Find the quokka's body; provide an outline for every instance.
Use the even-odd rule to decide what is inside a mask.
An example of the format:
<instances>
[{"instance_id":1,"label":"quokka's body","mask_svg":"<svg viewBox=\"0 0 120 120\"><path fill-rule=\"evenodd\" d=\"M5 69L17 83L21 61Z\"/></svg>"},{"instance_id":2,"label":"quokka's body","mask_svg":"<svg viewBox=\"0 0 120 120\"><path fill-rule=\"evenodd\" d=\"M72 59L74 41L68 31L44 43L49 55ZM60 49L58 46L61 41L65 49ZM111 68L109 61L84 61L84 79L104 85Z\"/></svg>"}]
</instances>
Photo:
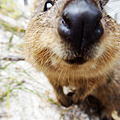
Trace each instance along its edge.
<instances>
[{"instance_id":1,"label":"quokka's body","mask_svg":"<svg viewBox=\"0 0 120 120\"><path fill-rule=\"evenodd\" d=\"M112 18L107 15L103 8L107 1L108 0L39 0L39 5L36 10L35 14L31 20L28 26L25 37L25 48L26 60L32 64L38 71L43 71L48 78L55 91L58 100L61 104L65 106L69 106L73 103L77 103L81 102L89 95L93 95L100 100L105 107L103 111L103 115L109 115L116 109L120 108L120 80L119 73L120 75L119 65L120 65L119 61L120 53L119 55L120 43L120 28ZM63 86L70 86L76 88L75 94L70 97L66 96L63 91Z\"/></svg>"}]
</instances>

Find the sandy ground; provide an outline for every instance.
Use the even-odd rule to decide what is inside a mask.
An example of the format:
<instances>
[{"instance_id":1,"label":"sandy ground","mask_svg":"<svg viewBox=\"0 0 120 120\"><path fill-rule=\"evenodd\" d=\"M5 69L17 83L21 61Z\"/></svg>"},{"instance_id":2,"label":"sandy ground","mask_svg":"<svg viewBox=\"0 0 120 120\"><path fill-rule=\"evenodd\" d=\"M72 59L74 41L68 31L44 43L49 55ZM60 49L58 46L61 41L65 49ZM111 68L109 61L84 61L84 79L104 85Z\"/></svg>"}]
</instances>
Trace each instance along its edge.
<instances>
[{"instance_id":1,"label":"sandy ground","mask_svg":"<svg viewBox=\"0 0 120 120\"><path fill-rule=\"evenodd\" d=\"M88 116L80 106L74 105L68 108L63 107L59 105L56 98L53 90L47 79L43 73L42 72L38 73L34 68L32 68L30 64L23 60L17 61L3 60L3 58L10 56L11 58L15 59L21 56L23 56L22 49L24 42L23 38L21 38L13 34L13 38L11 44L9 42L10 38L12 35L12 33L4 30L1 26L0 28L0 69L0 81L0 99L1 97L0 106L0 120L89 120ZM29 17L30 18L31 14L30 10L32 6L32 0L29 0L29 6L25 7L23 4L22 0L15 0L19 3L18 8L20 10L24 13L24 15ZM111 14L113 14L113 17L116 17L119 24L119 14L117 14L117 18L113 13L113 9L112 11L107 11ZM91 120L96 120L99 118L92 116ZM118 1L117 6L119 5L120 7L120 1ZM110 8L108 7L112 4L108 5L106 9ZM25 10L27 11L29 12L25 12ZM9 46L12 45L12 47Z\"/></svg>"}]
</instances>

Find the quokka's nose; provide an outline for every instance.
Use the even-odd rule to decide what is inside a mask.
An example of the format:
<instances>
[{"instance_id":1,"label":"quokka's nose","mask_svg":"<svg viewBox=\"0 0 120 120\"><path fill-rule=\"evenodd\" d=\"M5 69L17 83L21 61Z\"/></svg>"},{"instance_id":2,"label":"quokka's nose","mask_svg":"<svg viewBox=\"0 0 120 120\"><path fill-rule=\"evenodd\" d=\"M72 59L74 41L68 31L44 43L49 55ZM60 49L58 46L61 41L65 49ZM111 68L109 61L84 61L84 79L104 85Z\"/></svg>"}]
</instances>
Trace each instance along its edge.
<instances>
[{"instance_id":1,"label":"quokka's nose","mask_svg":"<svg viewBox=\"0 0 120 120\"><path fill-rule=\"evenodd\" d=\"M78 53L85 47L91 43L94 42L98 41L99 39L103 34L103 29L102 25L100 21L102 17L102 14L96 5L89 0L85 1L86 0L76 0L74 1L73 1L67 5L62 14L62 16L60 20L59 28L58 30L60 35L66 42L71 43L71 45L75 48Z\"/></svg>"}]
</instances>

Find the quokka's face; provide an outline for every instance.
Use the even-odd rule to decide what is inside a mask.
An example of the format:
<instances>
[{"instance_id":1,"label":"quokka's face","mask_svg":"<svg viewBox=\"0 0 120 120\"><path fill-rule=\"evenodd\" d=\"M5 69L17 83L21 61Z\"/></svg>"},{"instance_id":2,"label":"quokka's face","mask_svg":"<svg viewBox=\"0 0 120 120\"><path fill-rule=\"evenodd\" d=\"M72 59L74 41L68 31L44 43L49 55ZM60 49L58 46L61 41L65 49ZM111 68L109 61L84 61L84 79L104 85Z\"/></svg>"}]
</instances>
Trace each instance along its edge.
<instances>
[{"instance_id":1,"label":"quokka's face","mask_svg":"<svg viewBox=\"0 0 120 120\"><path fill-rule=\"evenodd\" d=\"M106 65L107 59L110 59L115 56L113 55L111 58L112 51L114 55L114 53L117 51L112 50L116 45L116 43L113 36L115 36L114 31L112 28L112 26L114 27L114 21L111 20L106 14L104 10L104 6L108 0L44 0L40 1L40 6L35 10L37 10L28 27L25 38L27 43L26 47L29 52L30 56L34 56L30 59L34 59L34 62L39 62L42 66L42 63L46 64L50 64L53 66L60 64L65 66L69 65L70 66L82 66L86 64L86 63L91 65L91 63L95 65L99 61L104 61L104 65L105 63ZM113 24L108 24L112 22L113 22Z\"/></svg>"},{"instance_id":2,"label":"quokka's face","mask_svg":"<svg viewBox=\"0 0 120 120\"><path fill-rule=\"evenodd\" d=\"M48 47L52 50L51 51L67 63L70 64L83 64L89 60L94 59L102 54L105 49L105 44L101 42L104 42L104 26L102 22L102 20L103 14L102 16L103 8L102 1L92 0L58 0L56 1L43 1L43 15L44 13L48 15L48 20L46 20L47 28L43 31L41 39L45 39L41 41L43 42L47 42ZM52 15L55 14L54 16ZM52 16L53 18L50 17Z\"/></svg>"},{"instance_id":3,"label":"quokka's face","mask_svg":"<svg viewBox=\"0 0 120 120\"><path fill-rule=\"evenodd\" d=\"M104 45L100 43L103 41L101 39L104 33L104 29L102 23L102 15L101 11L103 8L102 9L102 4L100 1L82 0L75 0L73 1L68 2L64 9L63 9L61 17L59 21L58 28L58 33L63 43L63 47L61 47L63 52L61 57L64 58L65 61L70 64L83 64L89 60L98 57L102 53L104 49ZM57 51L56 54L58 54Z\"/></svg>"}]
</instances>

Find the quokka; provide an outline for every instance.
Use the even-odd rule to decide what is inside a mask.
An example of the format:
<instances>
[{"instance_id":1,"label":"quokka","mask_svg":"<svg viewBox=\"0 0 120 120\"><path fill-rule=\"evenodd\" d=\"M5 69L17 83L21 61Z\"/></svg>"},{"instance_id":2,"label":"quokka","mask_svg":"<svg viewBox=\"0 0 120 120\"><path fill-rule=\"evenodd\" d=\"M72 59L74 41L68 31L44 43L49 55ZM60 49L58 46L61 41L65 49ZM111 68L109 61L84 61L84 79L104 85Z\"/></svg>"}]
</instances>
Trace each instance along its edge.
<instances>
[{"instance_id":1,"label":"quokka","mask_svg":"<svg viewBox=\"0 0 120 120\"><path fill-rule=\"evenodd\" d=\"M39 4L34 15L29 24L25 36L25 48L26 60L32 64L38 71L42 71L47 76L49 81L53 87L55 91L57 99L62 105L67 107L73 104L81 103L88 95L92 95L99 99L105 108L102 112L103 119L105 116L109 117L114 110L120 108L120 58L119 60L120 55L119 51L120 47L120 28L115 21L109 16L105 13L104 7L108 0L39 0L38 2ZM75 88L75 93L69 97L63 93L63 86Z\"/></svg>"}]
</instances>

